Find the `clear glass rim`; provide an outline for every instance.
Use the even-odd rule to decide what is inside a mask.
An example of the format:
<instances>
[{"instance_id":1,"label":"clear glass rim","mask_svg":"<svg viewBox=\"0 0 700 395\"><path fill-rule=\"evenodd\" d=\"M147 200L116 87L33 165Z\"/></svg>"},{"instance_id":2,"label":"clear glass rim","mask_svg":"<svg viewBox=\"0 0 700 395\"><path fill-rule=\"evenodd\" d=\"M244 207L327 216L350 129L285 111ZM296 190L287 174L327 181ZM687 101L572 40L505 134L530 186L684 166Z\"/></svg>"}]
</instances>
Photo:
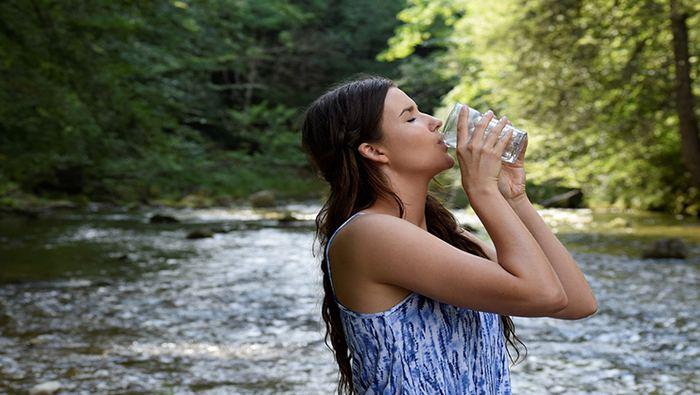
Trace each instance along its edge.
<instances>
[{"instance_id":1,"label":"clear glass rim","mask_svg":"<svg viewBox=\"0 0 700 395\"><path fill-rule=\"evenodd\" d=\"M455 130L454 131L456 134L456 125L458 117L460 111L462 106L465 105L460 102L455 102L452 106L442 126L441 131L443 135L443 139L446 134L448 126L454 125Z\"/></svg>"}]
</instances>

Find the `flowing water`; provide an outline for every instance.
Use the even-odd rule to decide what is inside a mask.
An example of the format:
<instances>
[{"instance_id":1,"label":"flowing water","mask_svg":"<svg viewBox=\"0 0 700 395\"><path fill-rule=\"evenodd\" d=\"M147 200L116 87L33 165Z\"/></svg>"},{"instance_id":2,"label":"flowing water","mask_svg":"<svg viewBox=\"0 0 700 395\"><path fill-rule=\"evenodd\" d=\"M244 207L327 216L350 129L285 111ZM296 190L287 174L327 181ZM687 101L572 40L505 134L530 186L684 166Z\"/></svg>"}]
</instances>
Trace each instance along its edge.
<instances>
[{"instance_id":1,"label":"flowing water","mask_svg":"<svg viewBox=\"0 0 700 395\"><path fill-rule=\"evenodd\" d=\"M149 224L147 212L53 212L34 219L11 217L0 218L0 393L25 393L40 382L60 381L63 393L331 394L335 389L336 367L331 353L324 343L320 313L320 266L312 254L313 218L318 207L313 205L286 206L302 221L277 221L279 214L240 209L177 210L169 212L182 221L174 224ZM616 213L585 210L541 210L541 214L571 252L592 286L600 308L594 316L575 321L546 318L513 317L517 333L529 350L526 358L510 368L514 394L690 394L700 392L700 334L699 330L700 226L697 221L647 213ZM640 251L658 237L681 237L689 247L689 259L639 259ZM186 240L187 232L204 227L224 228L212 238ZM481 238L488 239L473 213L462 210L455 212L461 222L475 225Z\"/></svg>"}]
</instances>

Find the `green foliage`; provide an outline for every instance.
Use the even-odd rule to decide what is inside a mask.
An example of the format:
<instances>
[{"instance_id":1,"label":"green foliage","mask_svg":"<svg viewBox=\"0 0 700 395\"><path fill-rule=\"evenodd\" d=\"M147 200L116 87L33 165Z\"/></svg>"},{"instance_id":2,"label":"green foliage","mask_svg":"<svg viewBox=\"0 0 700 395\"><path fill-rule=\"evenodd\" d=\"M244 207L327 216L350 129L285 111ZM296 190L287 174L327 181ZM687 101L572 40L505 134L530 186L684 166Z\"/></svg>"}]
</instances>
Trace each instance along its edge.
<instances>
[{"instance_id":1,"label":"green foliage","mask_svg":"<svg viewBox=\"0 0 700 395\"><path fill-rule=\"evenodd\" d=\"M460 44L451 37L455 23L460 19L463 2L442 0L429 2L414 0L396 16L404 23L396 29L395 34L389 41L389 47L376 57L380 60L397 63L401 75L395 82L418 103L422 111L433 112L441 103L441 98L460 80L460 73L465 65L472 63L469 59L462 63L453 62L449 55L451 50Z\"/></svg>"},{"instance_id":2,"label":"green foliage","mask_svg":"<svg viewBox=\"0 0 700 395\"><path fill-rule=\"evenodd\" d=\"M32 195L123 201L194 200L208 201L246 196L260 189L274 189L282 196L309 196L321 190L299 146L298 129L304 107L333 83L366 72L392 77L427 112L441 114L456 99L485 112L490 107L529 132L528 179L546 195L558 185L583 188L588 203L673 211L700 212L699 195L681 161L668 3L655 0L532 0L503 0L487 6L464 0L393 0L379 3L368 0L287 2L280 0L233 0L122 2L63 2L52 0L22 0L0 3L0 125L0 201L11 202ZM699 93L700 5L681 0L681 9L688 11L691 76L696 97ZM455 187L456 170L439 177L448 187ZM461 195L446 190L445 201L457 202Z\"/></svg>"},{"instance_id":3,"label":"green foliage","mask_svg":"<svg viewBox=\"0 0 700 395\"><path fill-rule=\"evenodd\" d=\"M390 41L392 45L385 53L388 60L408 55L412 49L426 45L435 35L431 30L432 15L440 15L451 22L438 29L442 41L447 42L439 57L429 57L435 79L450 74L460 80L443 99L445 106L458 99L482 111L492 108L498 115L508 115L515 125L529 132L528 161L528 178L539 184L557 183L582 188L592 205L614 204L619 206L658 210L698 212L698 193L681 161L679 130L675 103L673 55L668 4L656 1L510 0L483 7L473 2L450 3L437 12L433 3L414 1L409 9L411 17L402 18L404 24ZM691 16L688 21L693 88L699 94L698 33L699 6L686 4ZM410 69L405 78L414 78ZM431 70L427 64L422 71Z\"/></svg>"},{"instance_id":4,"label":"green foliage","mask_svg":"<svg viewBox=\"0 0 700 395\"><path fill-rule=\"evenodd\" d=\"M24 0L0 3L0 71L4 77L0 84L0 197L15 189L48 196L85 195L94 199L119 201L169 199L196 194L243 196L258 189L283 189L278 195L307 194L319 184L302 180L308 166L299 146L297 130L303 107L331 83L362 71L392 75L390 66L374 60L397 23L394 17L404 3L398 0L386 2L380 7L369 1L359 3L350 1L292 3L280 0L235 0L120 2L62 2L51 0Z\"/></svg>"}]
</instances>

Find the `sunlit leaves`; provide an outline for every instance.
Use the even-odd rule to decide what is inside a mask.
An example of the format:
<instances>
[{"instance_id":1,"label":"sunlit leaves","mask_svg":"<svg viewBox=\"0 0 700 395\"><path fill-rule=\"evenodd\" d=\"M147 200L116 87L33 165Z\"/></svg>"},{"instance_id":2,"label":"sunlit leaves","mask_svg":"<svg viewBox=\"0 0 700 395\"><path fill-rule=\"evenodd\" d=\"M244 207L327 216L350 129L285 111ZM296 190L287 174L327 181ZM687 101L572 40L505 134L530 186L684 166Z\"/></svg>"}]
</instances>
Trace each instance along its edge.
<instances>
[{"instance_id":1,"label":"sunlit leaves","mask_svg":"<svg viewBox=\"0 0 700 395\"><path fill-rule=\"evenodd\" d=\"M493 109L498 113L508 115L514 124L530 132L533 144L529 146L528 158L537 159L530 166L532 179L542 182L555 179L574 187L585 187L591 196L605 200L618 200L640 207L664 207L663 198L686 193L688 182L681 162L673 90L673 58L667 3L656 0L530 0L506 0L492 3L485 7L474 1L445 6L448 15L459 9L458 15L447 27L445 52L436 70L457 76L459 81L443 100L447 104L459 99L480 110ZM425 32L434 15L441 15L422 2L412 2L404 15L405 25L399 28L386 53L397 57L426 44L426 39L418 34ZM699 49L700 17L698 2L685 2L683 6L689 13L690 52L693 66L694 92L699 92L697 55Z\"/></svg>"}]
</instances>

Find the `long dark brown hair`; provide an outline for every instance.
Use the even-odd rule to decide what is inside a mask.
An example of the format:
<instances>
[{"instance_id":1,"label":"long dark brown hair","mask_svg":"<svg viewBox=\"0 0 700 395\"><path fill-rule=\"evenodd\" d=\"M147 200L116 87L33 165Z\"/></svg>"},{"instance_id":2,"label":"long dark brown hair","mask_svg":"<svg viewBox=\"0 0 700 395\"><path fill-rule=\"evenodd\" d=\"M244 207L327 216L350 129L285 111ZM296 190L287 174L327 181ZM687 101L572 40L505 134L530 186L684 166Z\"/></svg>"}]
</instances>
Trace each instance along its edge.
<instances>
[{"instance_id":1,"label":"long dark brown hair","mask_svg":"<svg viewBox=\"0 0 700 395\"><path fill-rule=\"evenodd\" d=\"M314 101L307 109L302 128L302 145L319 174L330 186L329 194L316 218L316 238L319 242L319 250L323 252L332 233L353 214L369 207L380 197L391 198L399 205L401 219L405 216L405 207L399 196L390 189L388 181L380 170L369 160L360 155L357 148L363 142L376 142L383 136L380 127L385 97L389 89L395 85L390 79L374 76L366 76L359 79L337 85ZM320 252L324 294L322 309L322 316L326 326L325 344L333 351L340 370L338 393L354 394L350 354L340 318L339 308L334 301L325 255ZM460 249L484 258L489 258L478 245L461 234L455 217L433 195L427 194L425 212L428 232ZM520 353L514 341L524 344L515 334L515 328L510 316L501 315L506 340L514 347L518 355L514 362L508 350L511 362L517 363ZM332 347L328 345L328 337L331 341Z\"/></svg>"}]
</instances>

